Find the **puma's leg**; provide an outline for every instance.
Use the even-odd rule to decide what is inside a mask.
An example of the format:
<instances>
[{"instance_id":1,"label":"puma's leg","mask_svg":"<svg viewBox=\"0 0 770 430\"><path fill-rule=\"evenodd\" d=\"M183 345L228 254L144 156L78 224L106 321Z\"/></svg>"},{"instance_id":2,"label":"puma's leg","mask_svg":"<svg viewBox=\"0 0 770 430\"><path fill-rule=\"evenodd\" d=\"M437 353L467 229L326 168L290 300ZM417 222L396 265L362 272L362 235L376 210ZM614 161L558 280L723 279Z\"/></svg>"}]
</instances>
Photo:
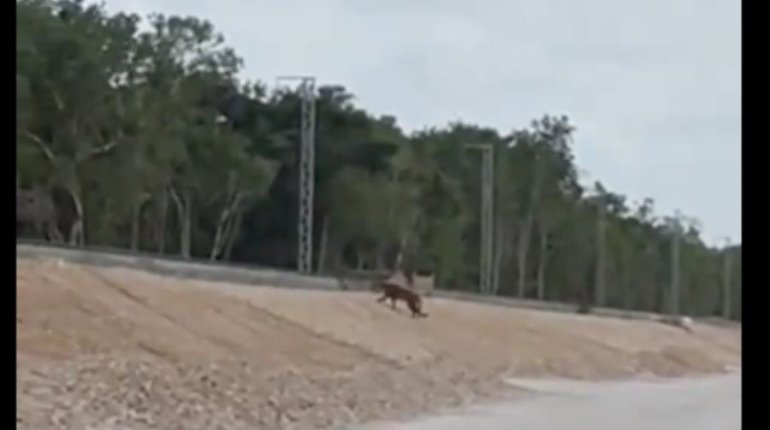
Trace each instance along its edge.
<instances>
[{"instance_id":1,"label":"puma's leg","mask_svg":"<svg viewBox=\"0 0 770 430\"><path fill-rule=\"evenodd\" d=\"M412 317L416 317L420 312L419 309L414 302L410 302L409 304L409 308L412 314Z\"/></svg>"}]
</instances>

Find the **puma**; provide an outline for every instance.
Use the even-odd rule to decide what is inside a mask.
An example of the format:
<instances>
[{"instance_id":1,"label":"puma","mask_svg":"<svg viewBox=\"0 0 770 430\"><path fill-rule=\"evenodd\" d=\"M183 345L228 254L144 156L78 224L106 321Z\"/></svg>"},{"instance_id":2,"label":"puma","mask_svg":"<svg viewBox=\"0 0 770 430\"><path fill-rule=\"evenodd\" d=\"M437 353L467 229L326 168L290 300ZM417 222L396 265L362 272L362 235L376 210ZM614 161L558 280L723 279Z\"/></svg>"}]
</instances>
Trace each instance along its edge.
<instances>
[{"instance_id":1,"label":"puma","mask_svg":"<svg viewBox=\"0 0 770 430\"><path fill-rule=\"evenodd\" d=\"M422 312L422 301L420 295L409 289L387 281L383 281L379 282L375 282L372 289L382 291L383 295L377 299L378 304L390 299L392 309L396 309L397 300L403 300L407 305L409 309L412 313L412 317L427 317L429 314Z\"/></svg>"}]
</instances>

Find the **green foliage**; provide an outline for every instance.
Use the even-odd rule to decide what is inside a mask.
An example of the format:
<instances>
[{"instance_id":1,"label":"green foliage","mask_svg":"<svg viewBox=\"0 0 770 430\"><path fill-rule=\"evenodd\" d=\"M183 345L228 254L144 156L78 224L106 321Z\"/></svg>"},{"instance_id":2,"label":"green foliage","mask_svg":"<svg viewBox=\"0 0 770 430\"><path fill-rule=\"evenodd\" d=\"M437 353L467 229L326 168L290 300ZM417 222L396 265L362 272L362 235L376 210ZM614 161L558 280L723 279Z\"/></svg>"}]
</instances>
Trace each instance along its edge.
<instances>
[{"instance_id":1,"label":"green foliage","mask_svg":"<svg viewBox=\"0 0 770 430\"><path fill-rule=\"evenodd\" d=\"M141 31L137 15L107 13L103 8L74 0L17 0L17 162L20 187L44 186L65 191L60 210L72 212L65 230L74 242L116 246L188 256L226 259L291 268L295 266L299 124L299 95L287 89L271 91L262 84L237 79L242 61L208 22L192 17L151 15L148 30ZM681 231L681 309L689 314L718 314L721 310L725 250L709 248L701 241L696 222L656 216L651 199L631 208L625 198L597 183L589 191L580 186L572 149L575 127L568 118L546 115L505 135L491 129L459 122L406 135L393 117L375 117L356 105L353 95L342 87L320 87L317 94L316 239L317 267L333 271L340 267L393 268L402 257L419 270L433 272L442 287L475 290L479 263L480 156L466 144L483 142L495 146L496 293L569 301L595 298L598 273L604 280L604 304L635 309L660 310L665 306L671 270L671 241ZM733 263L731 313L740 317L740 247L729 250ZM604 230L604 244L598 240L600 224Z\"/></svg>"}]
</instances>

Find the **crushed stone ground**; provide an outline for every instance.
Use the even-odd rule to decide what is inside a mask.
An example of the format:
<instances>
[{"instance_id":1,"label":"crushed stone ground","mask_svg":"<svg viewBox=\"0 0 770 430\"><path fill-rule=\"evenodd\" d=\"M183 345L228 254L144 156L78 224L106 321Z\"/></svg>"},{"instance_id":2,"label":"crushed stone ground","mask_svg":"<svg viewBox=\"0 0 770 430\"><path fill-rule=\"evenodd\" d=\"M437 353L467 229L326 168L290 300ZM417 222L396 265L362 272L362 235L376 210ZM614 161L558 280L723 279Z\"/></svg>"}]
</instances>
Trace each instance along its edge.
<instances>
[{"instance_id":1,"label":"crushed stone ground","mask_svg":"<svg viewBox=\"0 0 770 430\"><path fill-rule=\"evenodd\" d=\"M722 372L741 363L740 329L695 325L694 335L663 324L514 309L432 298L424 299L429 318L412 320L404 309L398 312L375 302L372 293L305 291L177 279L127 269L87 267L48 260L17 260L17 423L19 429L164 429L228 429L333 428L384 419L396 419L485 400L527 395L504 384L500 377L564 377L584 379L622 378L642 373L669 376Z\"/></svg>"}]
</instances>

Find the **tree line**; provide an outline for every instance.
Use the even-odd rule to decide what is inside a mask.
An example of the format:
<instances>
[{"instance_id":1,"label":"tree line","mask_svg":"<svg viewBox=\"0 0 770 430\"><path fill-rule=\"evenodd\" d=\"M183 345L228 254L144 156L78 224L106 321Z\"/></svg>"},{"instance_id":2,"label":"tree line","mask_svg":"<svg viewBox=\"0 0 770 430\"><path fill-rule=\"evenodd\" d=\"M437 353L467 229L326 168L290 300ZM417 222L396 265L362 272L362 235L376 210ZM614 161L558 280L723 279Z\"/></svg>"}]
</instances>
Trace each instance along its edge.
<instances>
[{"instance_id":1,"label":"tree line","mask_svg":"<svg viewBox=\"0 0 770 430\"><path fill-rule=\"evenodd\" d=\"M18 230L17 235L56 235L75 245L107 245L163 254L296 268L300 93L288 88L274 88L238 77L244 63L209 22L193 17L150 15L144 27L136 14L108 13L101 7L76 0L17 0L17 190L30 199L17 203L17 221L54 219L52 230ZM393 269L399 261L435 275L438 285L448 289L477 290L479 270L481 158L466 145L480 141L494 146L494 294L549 300L576 301L630 309L662 311L673 303L669 287L674 270L673 247L679 246L680 310L692 315L719 315L725 310L724 283L730 284L730 314L740 319L741 246L717 248L703 243L697 221L687 217L657 215L652 199L633 203L598 182L589 187L580 184L572 150L575 127L566 116L546 115L505 134L488 127L459 122L406 134L393 116L377 116L356 105L352 93L340 86L320 86L316 92L316 189L314 207L314 270L323 274L352 269Z\"/></svg>"}]
</instances>

